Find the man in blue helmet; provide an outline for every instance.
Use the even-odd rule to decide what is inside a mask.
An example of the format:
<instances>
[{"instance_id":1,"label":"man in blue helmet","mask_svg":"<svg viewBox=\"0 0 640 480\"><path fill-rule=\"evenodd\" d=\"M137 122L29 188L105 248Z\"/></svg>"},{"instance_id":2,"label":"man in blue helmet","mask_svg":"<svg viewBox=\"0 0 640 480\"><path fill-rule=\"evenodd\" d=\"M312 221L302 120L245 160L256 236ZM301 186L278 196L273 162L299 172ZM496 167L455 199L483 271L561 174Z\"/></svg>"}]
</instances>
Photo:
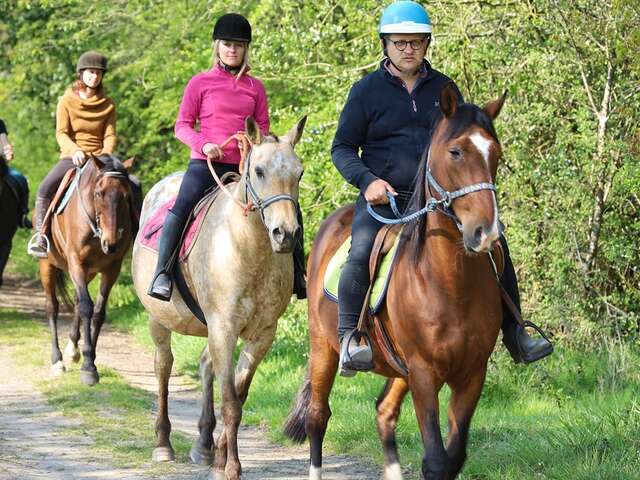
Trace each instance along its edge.
<instances>
[{"instance_id":1,"label":"man in blue helmet","mask_svg":"<svg viewBox=\"0 0 640 480\"><path fill-rule=\"evenodd\" d=\"M378 69L355 83L352 87L341 115L332 147L332 161L345 179L360 190L352 225L352 241L350 250L340 278L338 290L339 304L340 376L353 376L357 371L372 370L372 352L369 345L361 343L355 331L369 283L369 257L376 235L382 224L370 216L366 209L366 202L372 203L383 216L393 217L386 193L393 194L401 211L406 207L423 152L430 143L430 130L439 113L439 101L441 90L452 80L433 68L424 58L432 36L432 25L426 10L415 1L401 0L393 3L384 10L379 25L379 33L385 56ZM518 324L509 309L503 308L503 341L516 362L530 363L548 355L554 350L551 344L546 338L534 339ZM503 285L519 309L518 285L505 241L506 262ZM456 87L460 103L464 99Z\"/></svg>"}]
</instances>

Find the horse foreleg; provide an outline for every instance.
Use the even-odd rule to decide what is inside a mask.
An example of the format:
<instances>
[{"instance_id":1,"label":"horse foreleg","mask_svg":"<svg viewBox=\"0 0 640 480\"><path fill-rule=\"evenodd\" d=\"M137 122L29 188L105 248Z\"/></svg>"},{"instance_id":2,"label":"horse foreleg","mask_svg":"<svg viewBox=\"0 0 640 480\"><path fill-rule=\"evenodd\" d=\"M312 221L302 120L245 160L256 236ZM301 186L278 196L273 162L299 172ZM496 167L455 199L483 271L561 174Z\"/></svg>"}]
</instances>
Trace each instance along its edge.
<instances>
[{"instance_id":1,"label":"horse foreleg","mask_svg":"<svg viewBox=\"0 0 640 480\"><path fill-rule=\"evenodd\" d=\"M402 475L400 465L395 433L402 403L409 390L406 380L399 378L388 380L382 393L377 402L377 418L376 416L378 434L382 444L385 462L384 480L402 480Z\"/></svg>"},{"instance_id":2,"label":"horse foreleg","mask_svg":"<svg viewBox=\"0 0 640 480\"><path fill-rule=\"evenodd\" d=\"M58 340L57 323L59 308L59 303L55 292L56 287L55 282L56 272L57 268L45 260L41 260L39 265L41 282L45 293L45 310L51 333L51 346L52 350L51 359L51 370L54 375L61 375L65 370L62 354L60 350Z\"/></svg>"},{"instance_id":3,"label":"horse foreleg","mask_svg":"<svg viewBox=\"0 0 640 480\"><path fill-rule=\"evenodd\" d=\"M213 446L213 434L216 424L214 409L213 386L214 377L212 363L207 346L206 345L202 352L200 359L199 373L201 378L203 393L201 415L198 424L199 434L199 438L194 442L190 451L190 457L193 462L200 465L212 465L214 457Z\"/></svg>"},{"instance_id":4,"label":"horse foreleg","mask_svg":"<svg viewBox=\"0 0 640 480\"><path fill-rule=\"evenodd\" d=\"M119 261L118 263L101 272L101 279L100 290L95 303L92 318L92 332L91 343L94 356L96 355L97 343L100 332L105 320L107 303L110 292L118 277L121 268L121 264Z\"/></svg>"},{"instance_id":5,"label":"horse foreleg","mask_svg":"<svg viewBox=\"0 0 640 480\"><path fill-rule=\"evenodd\" d=\"M154 368L158 384L157 414L155 426L156 440L156 445L152 453L152 460L157 462L164 461L171 461L175 459L175 454L170 442L170 438L171 426L168 414L168 387L173 361L173 357L171 349L171 331L152 318L150 318L149 328L151 336L156 348L154 359Z\"/></svg>"},{"instance_id":6,"label":"horse foreleg","mask_svg":"<svg viewBox=\"0 0 640 480\"><path fill-rule=\"evenodd\" d=\"M76 364L80 359L80 351L78 347L78 343L80 338L80 323L79 300L77 296L75 298L75 303L74 314L71 328L69 334L69 339L65 348L64 353L66 357L71 359Z\"/></svg>"},{"instance_id":7,"label":"horse foreleg","mask_svg":"<svg viewBox=\"0 0 640 480\"><path fill-rule=\"evenodd\" d=\"M444 447L440 429L438 394L443 384L424 364L409 367L409 384L425 451L422 462L422 472L424 480L444 480L448 478L449 459Z\"/></svg>"},{"instance_id":8,"label":"horse foreleg","mask_svg":"<svg viewBox=\"0 0 640 480\"><path fill-rule=\"evenodd\" d=\"M476 372L475 371L473 376L460 379L450 383L452 394L449 404L449 409L448 413L449 421L449 433L446 450L451 462L450 470L448 479L454 479L461 470L466 459L466 447L471 419L477 405L484 383L486 372L486 367Z\"/></svg>"},{"instance_id":9,"label":"horse foreleg","mask_svg":"<svg viewBox=\"0 0 640 480\"><path fill-rule=\"evenodd\" d=\"M83 363L80 371L80 375L82 382L89 386L93 386L99 382L99 377L97 369L95 365L95 351L92 344L91 325L91 320L94 306L88 291L87 287L89 280L85 271L76 259L70 259L69 264L69 272L74 284L77 300L77 306L82 323L84 340L82 352L83 354Z\"/></svg>"},{"instance_id":10,"label":"horse foreleg","mask_svg":"<svg viewBox=\"0 0 640 480\"><path fill-rule=\"evenodd\" d=\"M236 392L241 403L243 405L246 401L251 383L258 366L268 351L275 337L275 328L268 331L262 330L262 336L259 341L246 341L237 363L235 371L235 386ZM216 458L226 458L227 446L227 431L224 427L216 443Z\"/></svg>"},{"instance_id":11,"label":"horse foreleg","mask_svg":"<svg viewBox=\"0 0 640 480\"><path fill-rule=\"evenodd\" d=\"M225 331L217 321L209 321L209 349L216 377L219 379L222 399L221 412L224 425L224 438L227 442L220 441L216 447L214 466L217 471L224 469L227 480L239 480L241 475L241 467L238 456L237 439L237 433L242 414L242 404L237 394L234 381L233 358L233 353L238 337L231 331Z\"/></svg>"},{"instance_id":12,"label":"horse foreleg","mask_svg":"<svg viewBox=\"0 0 640 480\"><path fill-rule=\"evenodd\" d=\"M12 239L9 238L4 241L0 241L0 287L3 283L3 273L10 254L12 243Z\"/></svg>"}]
</instances>

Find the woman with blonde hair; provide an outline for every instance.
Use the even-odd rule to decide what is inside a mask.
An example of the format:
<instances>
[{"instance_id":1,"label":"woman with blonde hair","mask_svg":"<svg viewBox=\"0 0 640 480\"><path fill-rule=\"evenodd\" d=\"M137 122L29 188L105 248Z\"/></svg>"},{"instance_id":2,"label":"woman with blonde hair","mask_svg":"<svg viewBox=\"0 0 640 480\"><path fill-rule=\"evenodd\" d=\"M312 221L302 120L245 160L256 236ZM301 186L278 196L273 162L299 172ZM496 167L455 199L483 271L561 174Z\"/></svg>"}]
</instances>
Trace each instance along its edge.
<instances>
[{"instance_id":1,"label":"woman with blonde hair","mask_svg":"<svg viewBox=\"0 0 640 480\"><path fill-rule=\"evenodd\" d=\"M260 80L249 75L249 46L252 39L251 25L245 17L236 13L227 13L218 19L213 30L214 66L209 70L198 74L191 78L185 89L175 126L176 137L191 149L190 160L174 205L169 211L160 236L157 267L147 294L163 301L170 301L172 290L171 270L174 253L188 218L194 206L214 184L214 180L208 169L206 160L210 159L216 173L219 177L228 172L239 172L240 154L237 142L233 140L225 146L220 147L229 137L244 129L245 119L250 116L254 118L265 135L269 130L268 102L264 86ZM306 298L304 274L304 252L299 238L294 251L295 278L294 291L298 298ZM299 213L299 224L303 224Z\"/></svg>"}]
</instances>

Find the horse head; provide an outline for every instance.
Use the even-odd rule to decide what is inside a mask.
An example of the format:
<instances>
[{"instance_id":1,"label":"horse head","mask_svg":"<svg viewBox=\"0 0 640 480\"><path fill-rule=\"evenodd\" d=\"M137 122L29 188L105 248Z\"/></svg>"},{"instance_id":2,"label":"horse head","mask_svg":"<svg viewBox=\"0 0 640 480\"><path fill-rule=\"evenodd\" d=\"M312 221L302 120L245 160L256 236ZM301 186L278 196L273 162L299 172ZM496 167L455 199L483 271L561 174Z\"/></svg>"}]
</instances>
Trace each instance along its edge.
<instances>
[{"instance_id":1,"label":"horse head","mask_svg":"<svg viewBox=\"0 0 640 480\"><path fill-rule=\"evenodd\" d=\"M493 120L498 116L506 97L506 92L499 98L481 108L472 104L458 104L457 96L452 86L448 84L441 93L440 102L441 119L436 125L433 133L426 166L427 170L426 195L443 201L445 211L450 210L462 234L464 247L467 252L487 252L500 235L497 202L494 185L499 159L503 153L493 125ZM450 194L451 198L447 199L443 198Z\"/></svg>"},{"instance_id":2,"label":"horse head","mask_svg":"<svg viewBox=\"0 0 640 480\"><path fill-rule=\"evenodd\" d=\"M254 119L250 117L246 120L246 133L253 147L244 165L244 177L248 196L259 211L268 234L273 251L277 253L290 253L293 249L296 236L300 226L297 219L297 201L299 193L299 182L303 172L302 164L294 149L301 137L307 117L305 116L281 138L272 134L262 135Z\"/></svg>"},{"instance_id":3,"label":"horse head","mask_svg":"<svg viewBox=\"0 0 640 480\"><path fill-rule=\"evenodd\" d=\"M99 233L102 251L106 254L116 253L118 242L122 239L126 223L131 221L132 192L128 177L128 172L133 165L135 157L122 161L114 156L103 155L99 157L92 156L92 159L98 171L95 183L93 200L97 229Z\"/></svg>"}]
</instances>

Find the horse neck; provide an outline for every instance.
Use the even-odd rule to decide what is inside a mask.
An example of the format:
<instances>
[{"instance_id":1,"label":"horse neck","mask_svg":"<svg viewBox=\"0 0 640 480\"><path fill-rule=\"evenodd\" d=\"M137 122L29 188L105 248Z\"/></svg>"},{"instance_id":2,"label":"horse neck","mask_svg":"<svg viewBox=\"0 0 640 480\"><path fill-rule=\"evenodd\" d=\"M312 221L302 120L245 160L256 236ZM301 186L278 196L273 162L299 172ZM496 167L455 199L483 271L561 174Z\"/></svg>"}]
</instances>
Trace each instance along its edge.
<instances>
[{"instance_id":1,"label":"horse neck","mask_svg":"<svg viewBox=\"0 0 640 480\"><path fill-rule=\"evenodd\" d=\"M448 217L438 212L432 212L428 214L425 229L425 241L418 260L419 270L423 276L435 277L441 280L447 279L450 288L462 288L472 277L469 273L475 258L466 254L462 245L462 237L455 223Z\"/></svg>"}]
</instances>

